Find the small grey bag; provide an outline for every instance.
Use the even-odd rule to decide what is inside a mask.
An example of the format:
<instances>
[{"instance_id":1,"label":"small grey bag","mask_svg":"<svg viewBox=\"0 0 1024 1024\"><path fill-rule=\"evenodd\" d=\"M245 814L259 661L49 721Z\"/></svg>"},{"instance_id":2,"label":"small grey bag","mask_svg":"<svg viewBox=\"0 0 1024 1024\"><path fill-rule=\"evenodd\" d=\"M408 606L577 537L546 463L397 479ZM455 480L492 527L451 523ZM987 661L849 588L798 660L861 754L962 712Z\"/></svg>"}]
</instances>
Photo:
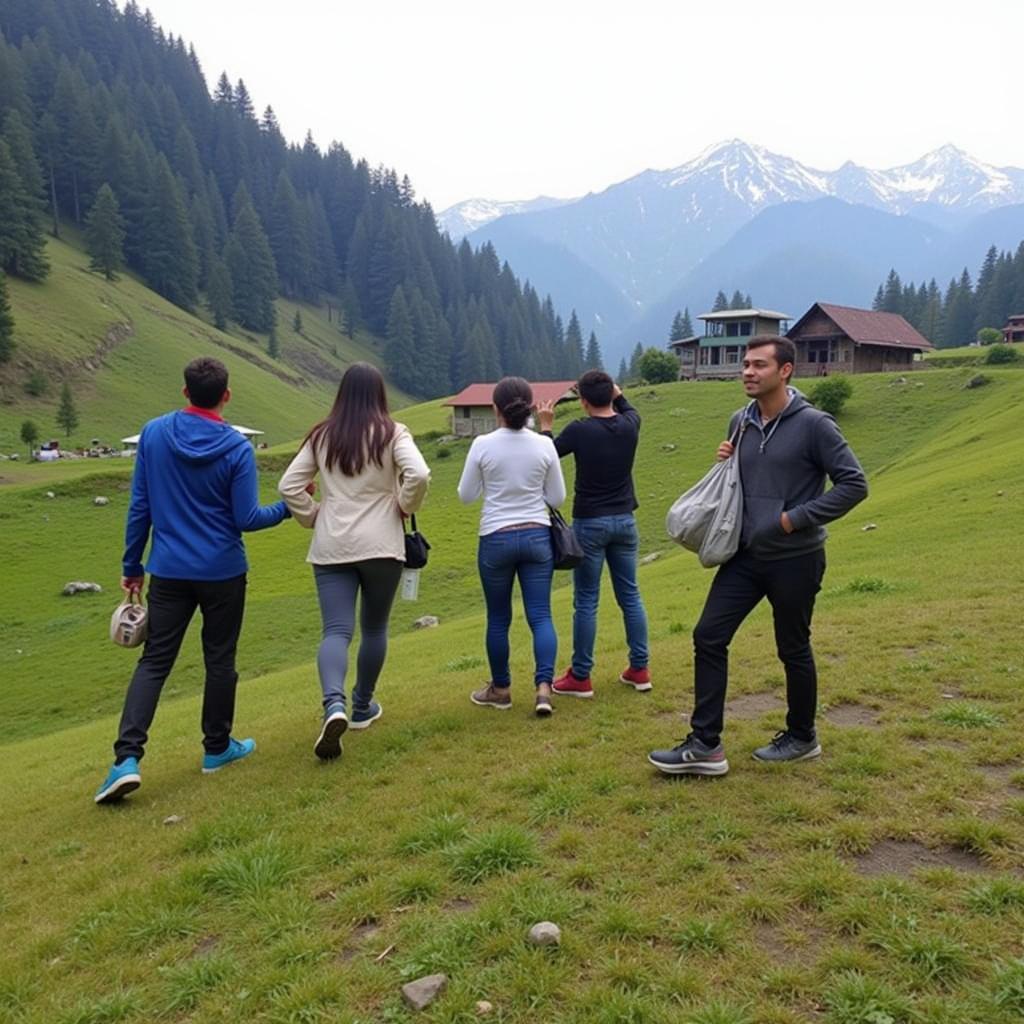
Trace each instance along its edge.
<instances>
[{"instance_id":1,"label":"small grey bag","mask_svg":"<svg viewBox=\"0 0 1024 1024\"><path fill-rule=\"evenodd\" d=\"M734 453L730 458L717 462L703 478L675 501L667 514L666 529L670 537L682 546L697 553L702 566L709 567L720 565L732 558L738 550L742 523L743 499L738 458L738 449L747 421L746 411L733 437Z\"/></svg>"}]
</instances>

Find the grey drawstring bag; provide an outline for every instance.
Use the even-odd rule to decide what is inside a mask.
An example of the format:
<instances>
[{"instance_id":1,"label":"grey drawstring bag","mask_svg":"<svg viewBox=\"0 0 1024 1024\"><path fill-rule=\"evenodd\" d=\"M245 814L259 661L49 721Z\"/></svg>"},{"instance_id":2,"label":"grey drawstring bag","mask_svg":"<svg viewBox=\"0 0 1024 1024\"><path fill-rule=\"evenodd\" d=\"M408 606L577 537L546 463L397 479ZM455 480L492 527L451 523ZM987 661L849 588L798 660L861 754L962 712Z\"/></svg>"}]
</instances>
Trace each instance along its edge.
<instances>
[{"instance_id":1,"label":"grey drawstring bag","mask_svg":"<svg viewBox=\"0 0 1024 1024\"><path fill-rule=\"evenodd\" d=\"M747 420L745 412L733 438L734 452L728 459L717 462L705 476L673 503L666 517L666 531L674 541L697 554L702 565L708 567L720 565L732 558L738 550L742 525L743 497L739 470L738 451Z\"/></svg>"}]
</instances>

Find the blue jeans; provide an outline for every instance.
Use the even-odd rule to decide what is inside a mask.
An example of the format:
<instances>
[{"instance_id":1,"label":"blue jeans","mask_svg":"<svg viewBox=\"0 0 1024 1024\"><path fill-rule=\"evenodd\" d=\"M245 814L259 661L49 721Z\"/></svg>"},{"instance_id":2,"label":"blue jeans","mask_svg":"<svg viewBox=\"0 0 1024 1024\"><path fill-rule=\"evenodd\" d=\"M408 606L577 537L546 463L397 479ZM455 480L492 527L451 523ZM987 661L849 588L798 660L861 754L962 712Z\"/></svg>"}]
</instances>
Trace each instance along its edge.
<instances>
[{"instance_id":1,"label":"blue jeans","mask_svg":"<svg viewBox=\"0 0 1024 1024\"><path fill-rule=\"evenodd\" d=\"M572 674L579 679L588 678L594 666L593 652L595 643L602 568L606 559L616 599L622 611L629 653L630 667L637 669L647 667L649 658L647 618L636 580L636 573L639 539L635 519L632 513L597 517L577 518L573 521L573 529L584 551L584 560L574 571L574 601Z\"/></svg>"},{"instance_id":2,"label":"blue jeans","mask_svg":"<svg viewBox=\"0 0 1024 1024\"><path fill-rule=\"evenodd\" d=\"M526 618L532 633L535 664L534 685L553 681L557 639L551 616L550 597L553 572L553 556L549 529L544 526L494 532L481 537L478 550L478 565L487 611L486 646L492 683L500 688L510 685L509 656L509 631L512 619L512 592L514 579L518 576Z\"/></svg>"}]
</instances>

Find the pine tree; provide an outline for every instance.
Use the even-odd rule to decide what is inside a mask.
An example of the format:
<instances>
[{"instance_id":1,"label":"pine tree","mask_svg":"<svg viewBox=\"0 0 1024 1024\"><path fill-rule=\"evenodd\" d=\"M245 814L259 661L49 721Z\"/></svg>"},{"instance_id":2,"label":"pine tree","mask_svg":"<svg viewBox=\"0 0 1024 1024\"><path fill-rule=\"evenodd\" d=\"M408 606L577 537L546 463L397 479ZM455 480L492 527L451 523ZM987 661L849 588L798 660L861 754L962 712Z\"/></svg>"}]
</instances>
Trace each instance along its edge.
<instances>
[{"instance_id":1,"label":"pine tree","mask_svg":"<svg viewBox=\"0 0 1024 1024\"><path fill-rule=\"evenodd\" d=\"M586 368L590 369L603 370L604 368L601 352L596 334L592 331L589 337L585 360Z\"/></svg>"},{"instance_id":2,"label":"pine tree","mask_svg":"<svg viewBox=\"0 0 1024 1024\"><path fill-rule=\"evenodd\" d=\"M180 184L174 175L166 158L161 154L157 160L144 220L145 250L143 257L143 268L147 284L170 301L186 310L194 308L198 295L199 259L193 239L191 225Z\"/></svg>"},{"instance_id":3,"label":"pine tree","mask_svg":"<svg viewBox=\"0 0 1024 1024\"><path fill-rule=\"evenodd\" d=\"M712 312L719 312L728 310L729 306L729 301L723 290L719 290L714 301Z\"/></svg>"},{"instance_id":4,"label":"pine tree","mask_svg":"<svg viewBox=\"0 0 1024 1024\"><path fill-rule=\"evenodd\" d=\"M872 310L877 311L882 311L885 299L883 285L880 284L872 302Z\"/></svg>"},{"instance_id":5,"label":"pine tree","mask_svg":"<svg viewBox=\"0 0 1024 1024\"><path fill-rule=\"evenodd\" d=\"M413 326L403 289L400 285L395 290L389 307L386 337L385 358L391 379L400 387L415 393L419 393L417 376L416 355Z\"/></svg>"},{"instance_id":6,"label":"pine tree","mask_svg":"<svg viewBox=\"0 0 1024 1024\"><path fill-rule=\"evenodd\" d=\"M229 319L232 315L232 283L230 274L226 265L222 259L216 257L211 266L207 292L207 304L213 317L214 325L220 330L225 330Z\"/></svg>"},{"instance_id":7,"label":"pine tree","mask_svg":"<svg viewBox=\"0 0 1024 1024\"><path fill-rule=\"evenodd\" d=\"M268 335L268 355L272 358L277 360L280 356L280 347L275 324L270 329Z\"/></svg>"},{"instance_id":8,"label":"pine tree","mask_svg":"<svg viewBox=\"0 0 1024 1024\"><path fill-rule=\"evenodd\" d=\"M694 336L694 330L688 306L684 309L681 327L683 339Z\"/></svg>"},{"instance_id":9,"label":"pine tree","mask_svg":"<svg viewBox=\"0 0 1024 1024\"><path fill-rule=\"evenodd\" d=\"M287 174L283 170L278 178L272 205L268 235L275 261L278 279L282 294L292 298L312 298L316 295L313 285L309 232L304 209Z\"/></svg>"},{"instance_id":10,"label":"pine tree","mask_svg":"<svg viewBox=\"0 0 1024 1024\"><path fill-rule=\"evenodd\" d=\"M342 331L350 339L354 338L355 331L360 321L361 317L359 298L351 279L347 277L341 293L342 317Z\"/></svg>"},{"instance_id":11,"label":"pine tree","mask_svg":"<svg viewBox=\"0 0 1024 1024\"><path fill-rule=\"evenodd\" d=\"M235 319L246 329L268 332L276 323L275 299L277 290L277 282L273 255L270 246L251 201L247 190L243 184L237 191L233 205L236 211L234 225L225 252L225 261L229 270L233 288L232 305Z\"/></svg>"},{"instance_id":12,"label":"pine tree","mask_svg":"<svg viewBox=\"0 0 1024 1024\"><path fill-rule=\"evenodd\" d=\"M628 374L628 368L625 356L620 361L616 382L621 385L626 381Z\"/></svg>"},{"instance_id":13,"label":"pine tree","mask_svg":"<svg viewBox=\"0 0 1024 1024\"><path fill-rule=\"evenodd\" d=\"M578 377L585 370L585 357L581 327L575 309L573 309L566 332L565 344L567 352L567 358L566 373L573 378Z\"/></svg>"},{"instance_id":14,"label":"pine tree","mask_svg":"<svg viewBox=\"0 0 1024 1024\"><path fill-rule=\"evenodd\" d=\"M14 328L14 322L7 290L5 274L0 269L0 364L8 362L15 348L15 344L13 336Z\"/></svg>"},{"instance_id":15,"label":"pine tree","mask_svg":"<svg viewBox=\"0 0 1024 1024\"><path fill-rule=\"evenodd\" d=\"M738 310L748 308L746 299L739 289L736 289L733 294L732 298L730 302L729 308L733 310Z\"/></svg>"},{"instance_id":16,"label":"pine tree","mask_svg":"<svg viewBox=\"0 0 1024 1024\"><path fill-rule=\"evenodd\" d=\"M69 437L78 426L79 420L69 383L65 380L62 387L59 404L56 415L56 422L65 431L65 436Z\"/></svg>"},{"instance_id":17,"label":"pine tree","mask_svg":"<svg viewBox=\"0 0 1024 1024\"><path fill-rule=\"evenodd\" d=\"M301 335L303 330L303 323L300 310L297 307L293 319L292 328L294 332Z\"/></svg>"},{"instance_id":18,"label":"pine tree","mask_svg":"<svg viewBox=\"0 0 1024 1024\"><path fill-rule=\"evenodd\" d=\"M37 425L31 420L26 420L22 422L20 430L20 437L23 443L27 445L29 452L30 457L31 455L33 446L38 438L39 434Z\"/></svg>"},{"instance_id":19,"label":"pine tree","mask_svg":"<svg viewBox=\"0 0 1024 1024\"><path fill-rule=\"evenodd\" d=\"M669 341L673 342L681 340L687 336L684 332L683 323L683 316L681 311L676 311L670 328Z\"/></svg>"},{"instance_id":20,"label":"pine tree","mask_svg":"<svg viewBox=\"0 0 1024 1024\"><path fill-rule=\"evenodd\" d=\"M10 274L34 281L41 281L48 273L49 265L44 252L45 239L32 202L22 183L7 143L0 138L0 268Z\"/></svg>"},{"instance_id":21,"label":"pine tree","mask_svg":"<svg viewBox=\"0 0 1024 1024\"><path fill-rule=\"evenodd\" d=\"M897 314L902 312L903 298L902 284L899 275L895 269L891 269L885 284L881 309L883 311Z\"/></svg>"},{"instance_id":22,"label":"pine tree","mask_svg":"<svg viewBox=\"0 0 1024 1024\"><path fill-rule=\"evenodd\" d=\"M85 237L90 259L90 269L102 273L108 281L112 281L123 264L123 247L125 232L116 197L109 184L104 183L98 191L96 200L86 218Z\"/></svg>"},{"instance_id":23,"label":"pine tree","mask_svg":"<svg viewBox=\"0 0 1024 1024\"><path fill-rule=\"evenodd\" d=\"M640 378L640 361L643 355L643 345L638 341L632 352L628 369L628 380L635 381Z\"/></svg>"}]
</instances>

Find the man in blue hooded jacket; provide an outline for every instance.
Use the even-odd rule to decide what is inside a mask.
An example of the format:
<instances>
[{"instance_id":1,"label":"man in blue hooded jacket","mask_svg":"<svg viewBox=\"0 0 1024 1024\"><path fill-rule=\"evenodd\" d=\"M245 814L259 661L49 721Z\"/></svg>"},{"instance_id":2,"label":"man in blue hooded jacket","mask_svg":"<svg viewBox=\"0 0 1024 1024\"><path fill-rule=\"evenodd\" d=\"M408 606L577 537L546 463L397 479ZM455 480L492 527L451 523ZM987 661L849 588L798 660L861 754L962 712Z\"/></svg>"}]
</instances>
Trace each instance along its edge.
<instances>
[{"instance_id":1,"label":"man in blue hooded jacket","mask_svg":"<svg viewBox=\"0 0 1024 1024\"><path fill-rule=\"evenodd\" d=\"M222 412L231 396L226 367L216 359L204 357L189 362L184 371L187 407L147 422L140 437L133 476L121 586L129 595L141 592L146 570L150 573L147 640L127 692L116 744L114 765L94 798L97 804L117 802L141 784L139 765L163 684L172 669L187 628L198 606L203 616L202 642L206 673L202 717L204 740L203 773L210 773L246 756L256 747L253 739L237 740L231 736L237 678L235 656L244 613L247 561L241 533L273 527L290 515L283 502L260 507L255 459L250 443L223 419ZM143 567L142 558L147 541L151 541L148 562Z\"/></svg>"}]
</instances>

